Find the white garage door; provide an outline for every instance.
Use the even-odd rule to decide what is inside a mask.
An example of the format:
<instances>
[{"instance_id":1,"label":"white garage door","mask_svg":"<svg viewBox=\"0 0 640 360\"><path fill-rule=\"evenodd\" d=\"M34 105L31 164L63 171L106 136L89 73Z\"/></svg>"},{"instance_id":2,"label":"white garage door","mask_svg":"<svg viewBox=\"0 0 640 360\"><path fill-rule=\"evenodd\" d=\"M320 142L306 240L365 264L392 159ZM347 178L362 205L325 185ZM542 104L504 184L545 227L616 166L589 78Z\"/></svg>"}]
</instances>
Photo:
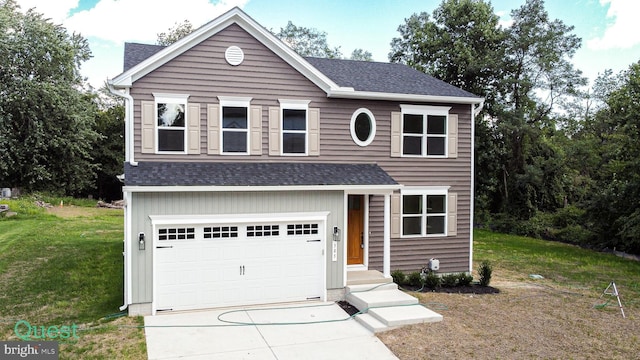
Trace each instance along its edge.
<instances>
[{"instance_id":1,"label":"white garage door","mask_svg":"<svg viewBox=\"0 0 640 360\"><path fill-rule=\"evenodd\" d=\"M171 225L155 225L154 265L155 269L155 297L154 306L157 311L198 309L216 307L319 299L324 295L323 246L324 226L321 221L292 220L284 222L235 222L231 221L199 224Z\"/></svg>"}]
</instances>

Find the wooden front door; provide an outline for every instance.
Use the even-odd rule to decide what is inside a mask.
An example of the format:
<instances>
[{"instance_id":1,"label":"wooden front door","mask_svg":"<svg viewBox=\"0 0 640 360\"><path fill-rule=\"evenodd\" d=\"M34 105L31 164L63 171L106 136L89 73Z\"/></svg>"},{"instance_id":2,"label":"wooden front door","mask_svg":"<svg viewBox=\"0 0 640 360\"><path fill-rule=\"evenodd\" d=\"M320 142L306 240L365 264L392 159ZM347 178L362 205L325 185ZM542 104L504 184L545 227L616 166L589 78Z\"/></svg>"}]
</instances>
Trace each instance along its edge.
<instances>
[{"instance_id":1,"label":"wooden front door","mask_svg":"<svg viewBox=\"0 0 640 360\"><path fill-rule=\"evenodd\" d=\"M364 195L348 195L348 227L347 232L348 236L347 243L347 265L358 265L364 263Z\"/></svg>"}]
</instances>

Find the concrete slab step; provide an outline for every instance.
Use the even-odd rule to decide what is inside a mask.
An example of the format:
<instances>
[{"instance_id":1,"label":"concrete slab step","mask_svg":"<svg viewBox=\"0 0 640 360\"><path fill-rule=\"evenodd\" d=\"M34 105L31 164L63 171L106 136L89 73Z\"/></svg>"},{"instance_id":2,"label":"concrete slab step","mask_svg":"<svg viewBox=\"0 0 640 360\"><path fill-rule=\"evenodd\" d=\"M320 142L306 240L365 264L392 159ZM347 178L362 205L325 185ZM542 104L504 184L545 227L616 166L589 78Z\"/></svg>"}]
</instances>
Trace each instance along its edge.
<instances>
[{"instance_id":1,"label":"concrete slab step","mask_svg":"<svg viewBox=\"0 0 640 360\"><path fill-rule=\"evenodd\" d=\"M418 304L419 305L400 306L373 308L369 309L368 314L376 319L383 324L389 327L397 327L405 325L421 323L439 322L443 320L443 316Z\"/></svg>"},{"instance_id":2,"label":"concrete slab step","mask_svg":"<svg viewBox=\"0 0 640 360\"><path fill-rule=\"evenodd\" d=\"M370 291L366 292L350 293L346 295L346 300L358 309L358 310L366 312L368 308L377 307L381 307L399 305L404 305L417 304L419 299L398 290L382 290L380 291Z\"/></svg>"},{"instance_id":3,"label":"concrete slab step","mask_svg":"<svg viewBox=\"0 0 640 360\"><path fill-rule=\"evenodd\" d=\"M372 284L350 285L346 286L346 293L355 293L371 291L394 290L398 289L398 285L392 282L381 284Z\"/></svg>"},{"instance_id":4,"label":"concrete slab step","mask_svg":"<svg viewBox=\"0 0 640 360\"><path fill-rule=\"evenodd\" d=\"M356 321L358 322L366 328L374 333L377 333L393 329L393 328L386 325L381 322L376 318L371 315L364 313L366 314L360 314L355 317Z\"/></svg>"}]
</instances>

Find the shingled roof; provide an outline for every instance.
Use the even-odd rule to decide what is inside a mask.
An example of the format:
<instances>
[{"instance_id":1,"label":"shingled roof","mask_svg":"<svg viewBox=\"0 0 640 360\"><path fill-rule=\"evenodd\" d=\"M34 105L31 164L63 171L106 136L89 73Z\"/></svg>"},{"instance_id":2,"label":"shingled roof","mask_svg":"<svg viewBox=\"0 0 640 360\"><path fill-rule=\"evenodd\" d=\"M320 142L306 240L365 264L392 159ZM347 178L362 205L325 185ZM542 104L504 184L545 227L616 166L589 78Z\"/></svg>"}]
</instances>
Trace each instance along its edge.
<instances>
[{"instance_id":1,"label":"shingled roof","mask_svg":"<svg viewBox=\"0 0 640 360\"><path fill-rule=\"evenodd\" d=\"M461 97L475 97L477 96L403 64L323 58L304 57L309 63L341 87L351 87L358 91L406 94Z\"/></svg>"},{"instance_id":2,"label":"shingled roof","mask_svg":"<svg viewBox=\"0 0 640 360\"><path fill-rule=\"evenodd\" d=\"M340 86L353 88L357 91L384 93L407 94L456 97L473 98L477 96L405 65L396 63L390 63L306 57L304 59L319 71ZM133 43L125 43L124 64L124 71L126 71L162 50L164 46Z\"/></svg>"},{"instance_id":3,"label":"shingled roof","mask_svg":"<svg viewBox=\"0 0 640 360\"><path fill-rule=\"evenodd\" d=\"M342 164L320 163L223 163L201 162L139 162L137 166L132 166L128 163L125 164L125 185L130 186L292 186L335 185L347 186L352 185L398 185L395 180L376 164Z\"/></svg>"}]
</instances>

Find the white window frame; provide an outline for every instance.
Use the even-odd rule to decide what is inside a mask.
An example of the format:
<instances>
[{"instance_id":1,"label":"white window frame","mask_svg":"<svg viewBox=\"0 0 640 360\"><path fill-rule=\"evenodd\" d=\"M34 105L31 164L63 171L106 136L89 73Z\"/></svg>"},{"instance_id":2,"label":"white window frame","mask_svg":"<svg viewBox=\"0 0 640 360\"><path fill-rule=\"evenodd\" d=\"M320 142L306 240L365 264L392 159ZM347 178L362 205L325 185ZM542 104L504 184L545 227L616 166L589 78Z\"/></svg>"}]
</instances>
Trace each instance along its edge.
<instances>
[{"instance_id":1,"label":"white window frame","mask_svg":"<svg viewBox=\"0 0 640 360\"><path fill-rule=\"evenodd\" d=\"M308 156L309 150L309 106L310 100L301 100L279 99L280 107L279 117L280 125L280 156ZM284 110L305 110L305 130L284 130ZM305 149L304 153L284 153L284 133L298 134L303 133L305 136Z\"/></svg>"},{"instance_id":2,"label":"white window frame","mask_svg":"<svg viewBox=\"0 0 640 360\"><path fill-rule=\"evenodd\" d=\"M238 97L218 96L219 104L219 116L220 132L219 138L220 154L225 155L249 155L251 147L250 139L251 129L251 118L250 103L253 98L247 97ZM247 112L247 128L243 130L241 129L224 129L223 107L245 107ZM246 133L246 142L247 146L244 152L224 152L224 145L223 136L224 132L244 132Z\"/></svg>"},{"instance_id":3,"label":"white window frame","mask_svg":"<svg viewBox=\"0 0 640 360\"><path fill-rule=\"evenodd\" d=\"M350 133L353 140L358 146L365 147L372 143L375 137L376 133L376 122L375 118L373 114L369 109L365 108L358 108L353 114L351 118L350 127ZM369 137L364 141L360 140L357 136L356 131L356 120L358 116L363 113L365 114L370 118L371 127Z\"/></svg>"},{"instance_id":4,"label":"white window frame","mask_svg":"<svg viewBox=\"0 0 640 360\"><path fill-rule=\"evenodd\" d=\"M188 149L188 119L188 99L190 95L186 94L155 93L153 92L154 100L154 120L155 144L154 144L156 153L167 154L186 154ZM158 126L158 103L167 103L182 104L184 107L184 116L185 118L183 127L166 127ZM182 131L184 138L182 151L161 151L159 148L159 130L162 130L168 131Z\"/></svg>"},{"instance_id":5,"label":"white window frame","mask_svg":"<svg viewBox=\"0 0 640 360\"><path fill-rule=\"evenodd\" d=\"M400 210L401 214L400 229L400 234L402 238L421 238L444 237L448 236L448 215L449 211L448 206L448 198L449 186L435 186L433 187L409 188L402 189L400 199L401 197ZM422 196L423 211L420 215L421 219L421 233L413 235L404 235L404 217L417 217L417 214L411 214L405 215L403 211L404 209L404 195L418 195ZM445 195L444 203L445 209L444 214L432 214L432 216L444 216L444 233L434 234L426 234L426 221L429 216L428 210L426 206L427 202L427 196L431 196L434 195Z\"/></svg>"},{"instance_id":6,"label":"white window frame","mask_svg":"<svg viewBox=\"0 0 640 360\"><path fill-rule=\"evenodd\" d=\"M407 105L401 104L401 139L400 144L402 157L416 157L439 158L446 158L450 155L448 153L449 115L449 111L452 107L413 105ZM404 115L421 115L423 123L423 131L421 135L417 134L405 134L404 129ZM427 120L429 115L438 116L445 116L445 134L427 134ZM410 136L421 137L421 155L407 154L404 153L404 136ZM427 142L429 137L440 137L444 138L444 155L427 155Z\"/></svg>"}]
</instances>

